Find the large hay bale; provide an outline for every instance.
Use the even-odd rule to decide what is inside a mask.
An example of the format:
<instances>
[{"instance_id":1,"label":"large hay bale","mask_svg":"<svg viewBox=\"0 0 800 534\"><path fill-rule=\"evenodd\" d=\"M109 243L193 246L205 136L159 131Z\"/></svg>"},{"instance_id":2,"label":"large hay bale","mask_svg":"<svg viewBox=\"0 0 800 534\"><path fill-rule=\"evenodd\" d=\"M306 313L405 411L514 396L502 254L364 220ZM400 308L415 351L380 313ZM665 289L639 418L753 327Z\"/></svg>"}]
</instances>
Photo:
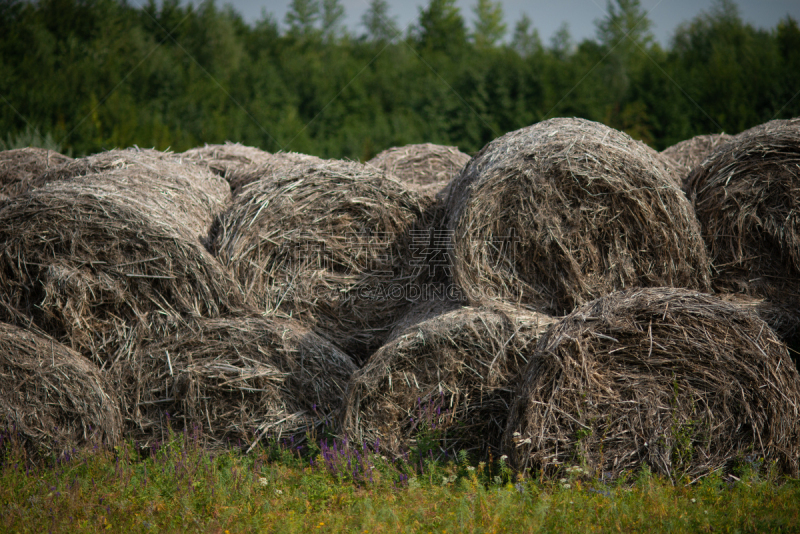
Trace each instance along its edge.
<instances>
[{"instance_id":1,"label":"large hay bale","mask_svg":"<svg viewBox=\"0 0 800 534\"><path fill-rule=\"evenodd\" d=\"M395 176L401 180L425 190L432 188L440 190L458 174L470 160L470 156L461 152L455 147L424 143L391 148L383 151L366 163Z\"/></svg>"},{"instance_id":2,"label":"large hay bale","mask_svg":"<svg viewBox=\"0 0 800 534\"><path fill-rule=\"evenodd\" d=\"M98 164L99 157L68 165L57 171L67 179L51 183L14 199L0 210L0 291L13 307L33 317L36 324L65 344L101 362L116 351L116 344L132 324L148 312L157 311L173 315L185 314L214 317L239 308L244 304L239 288L202 243L213 218L226 197L227 183L193 164L182 165L174 159L105 153L106 161ZM100 173L81 176L80 167L94 169Z\"/></svg>"},{"instance_id":3,"label":"large hay bale","mask_svg":"<svg viewBox=\"0 0 800 534\"><path fill-rule=\"evenodd\" d=\"M48 149L30 147L26 148L0 151L0 194L9 197L13 197L28 190L32 186L32 182L46 172L69 162L73 159Z\"/></svg>"},{"instance_id":4,"label":"large hay bale","mask_svg":"<svg viewBox=\"0 0 800 534\"><path fill-rule=\"evenodd\" d=\"M722 133L718 134L699 135L680 142L662 151L661 154L669 158L677 164L680 170L681 182L681 186L685 188L686 180L693 169L700 164L718 148L731 140L732 136Z\"/></svg>"},{"instance_id":5,"label":"large hay bale","mask_svg":"<svg viewBox=\"0 0 800 534\"><path fill-rule=\"evenodd\" d=\"M709 283L708 262L698 224L684 193L677 187L672 166L656 152L625 134L598 123L580 119L553 119L507 134L486 145L451 185L447 198L448 228L454 235L453 265L455 281L473 304L498 299L519 303L555 316L570 312L576 305L628 286L669 286L707 289Z\"/></svg>"},{"instance_id":6,"label":"large hay bale","mask_svg":"<svg viewBox=\"0 0 800 534\"><path fill-rule=\"evenodd\" d=\"M655 288L617 292L580 307L551 328L540 340L517 393L502 444L516 467L554 471L557 465L581 465L608 478L647 464L653 471L670 476L697 476L728 466L748 455L778 461L781 468L796 477L800 452L800 376L790 360L786 347L751 309L704 294L681 289Z\"/></svg>"},{"instance_id":7,"label":"large hay bale","mask_svg":"<svg viewBox=\"0 0 800 534\"><path fill-rule=\"evenodd\" d=\"M238 143L227 142L222 145L208 145L188 150L181 154L181 158L202 166L222 177L231 184L239 182L242 173L247 172L252 167L266 163L272 159L272 154L253 147L245 146Z\"/></svg>"},{"instance_id":8,"label":"large hay bale","mask_svg":"<svg viewBox=\"0 0 800 534\"><path fill-rule=\"evenodd\" d=\"M772 121L741 133L694 169L688 180L687 191L693 203L708 249L713 269L712 282L715 291L739 293L767 300L790 315L783 322L788 325L800 323L800 193L800 119ZM789 337L796 337L796 332L786 331Z\"/></svg>"},{"instance_id":9,"label":"large hay bale","mask_svg":"<svg viewBox=\"0 0 800 534\"><path fill-rule=\"evenodd\" d=\"M254 181L267 181L276 178L280 178L310 165L323 165L327 161L314 156L290 152L278 152L262 160L257 164L243 169L230 179L230 186L235 196L246 186Z\"/></svg>"},{"instance_id":10,"label":"large hay bale","mask_svg":"<svg viewBox=\"0 0 800 534\"><path fill-rule=\"evenodd\" d=\"M213 446L221 446L239 440L250 443L257 437L302 436L340 407L347 382L357 367L351 358L295 321L261 317L243 317L232 319L156 319L152 323L141 322L126 351L107 371L116 381L125 405L124 414L132 436L142 441L160 437L166 432L167 412L175 429L201 427Z\"/></svg>"},{"instance_id":11,"label":"large hay bale","mask_svg":"<svg viewBox=\"0 0 800 534\"><path fill-rule=\"evenodd\" d=\"M217 255L236 275L251 303L259 310L280 310L304 321L352 355L363 358L379 347L394 322L407 306L406 285L414 282L407 259L409 234L423 215L424 205L419 196L407 190L398 182L372 167L350 162L329 161L294 169L271 179L252 183L235 198L233 206L222 218L216 242Z\"/></svg>"},{"instance_id":12,"label":"large hay bale","mask_svg":"<svg viewBox=\"0 0 800 534\"><path fill-rule=\"evenodd\" d=\"M97 368L82 356L70 350L51 338L0 322L0 424L21 438L27 449L37 454L58 453L90 442L113 445L121 439L121 417L115 394Z\"/></svg>"},{"instance_id":13,"label":"large hay bale","mask_svg":"<svg viewBox=\"0 0 800 534\"><path fill-rule=\"evenodd\" d=\"M441 314L409 328L403 334L384 346L371 357L366 365L354 375L347 389L345 407L340 418L342 431L355 442L378 443L382 450L396 457L416 444L422 431L442 449L450 454L463 450L480 455L498 449L517 378L532 352L538 337L553 320L547 316L530 312L497 308L464 308Z\"/></svg>"}]
</instances>

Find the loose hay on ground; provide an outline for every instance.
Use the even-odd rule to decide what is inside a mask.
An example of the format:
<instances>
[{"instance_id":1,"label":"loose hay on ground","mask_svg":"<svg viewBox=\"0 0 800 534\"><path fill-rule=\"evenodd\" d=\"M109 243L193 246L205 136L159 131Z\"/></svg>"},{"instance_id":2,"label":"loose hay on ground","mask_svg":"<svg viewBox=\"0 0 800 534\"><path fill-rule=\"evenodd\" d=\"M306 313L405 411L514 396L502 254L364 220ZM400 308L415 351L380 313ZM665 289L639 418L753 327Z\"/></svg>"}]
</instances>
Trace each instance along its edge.
<instances>
[{"instance_id":1,"label":"loose hay on ground","mask_svg":"<svg viewBox=\"0 0 800 534\"><path fill-rule=\"evenodd\" d=\"M374 168L351 162L328 161L291 170L272 179L252 183L237 196L232 207L222 218L216 244L217 255L235 274L251 304L261 311L276 310L295 316L356 357L364 358L379 347L392 325L408 306L406 286L417 280L409 263L409 236L425 212L425 201L397 181Z\"/></svg>"},{"instance_id":2,"label":"loose hay on ground","mask_svg":"<svg viewBox=\"0 0 800 534\"><path fill-rule=\"evenodd\" d=\"M121 417L115 394L97 368L82 356L70 350L51 338L0 322L0 424L21 439L28 450L36 454L61 453L74 447L89 443L115 445L121 438Z\"/></svg>"},{"instance_id":3,"label":"loose hay on ground","mask_svg":"<svg viewBox=\"0 0 800 534\"><path fill-rule=\"evenodd\" d=\"M717 134L699 135L678 143L668 148L661 152L662 155L671 158L678 166L680 170L681 182L681 186L685 189L688 176L693 169L701 163L718 148L731 140L732 136L723 133Z\"/></svg>"},{"instance_id":4,"label":"loose hay on ground","mask_svg":"<svg viewBox=\"0 0 800 534\"><path fill-rule=\"evenodd\" d=\"M193 164L181 165L170 158L132 156L108 152L99 166L100 156L73 165L100 172L83 176L80 171L69 175L73 163L58 171L69 179L55 182L15 198L0 210L0 291L14 308L34 318L34 322L63 343L101 363L116 350L115 345L135 322L152 310L174 315L218 316L244 306L239 288L201 242L226 194L227 183Z\"/></svg>"},{"instance_id":5,"label":"loose hay on ground","mask_svg":"<svg viewBox=\"0 0 800 534\"><path fill-rule=\"evenodd\" d=\"M695 169L689 177L687 191L694 205L713 267L713 286L716 291L742 294L765 299L789 315L781 322L787 325L800 323L800 119L772 121L738 134ZM787 340L797 337L797 330L788 329Z\"/></svg>"},{"instance_id":6,"label":"loose hay on ground","mask_svg":"<svg viewBox=\"0 0 800 534\"><path fill-rule=\"evenodd\" d=\"M161 439L166 433L166 413L170 414L175 429L201 427L212 447L240 442L250 444L258 437L302 437L340 407L347 382L356 368L351 358L295 321L261 317L240 317L232 319L166 319L155 317L151 323L142 322L107 373L114 379L125 402L124 414L131 436L139 440Z\"/></svg>"},{"instance_id":7,"label":"loose hay on ground","mask_svg":"<svg viewBox=\"0 0 800 534\"><path fill-rule=\"evenodd\" d=\"M37 183L36 179L46 172L73 160L52 150L31 147L27 148L0 151L0 194L11 198L26 191Z\"/></svg>"},{"instance_id":8,"label":"loose hay on ground","mask_svg":"<svg viewBox=\"0 0 800 534\"><path fill-rule=\"evenodd\" d=\"M632 286L668 286L707 289L709 284L708 261L693 209L677 185L673 166L656 152L627 135L597 123L580 119L553 119L508 134L490 143L471 161L449 189L447 202L448 226L454 237L453 264L455 281L473 304L495 299L518 303L552 315L567 313L577 305L616 290Z\"/></svg>"},{"instance_id":9,"label":"loose hay on ground","mask_svg":"<svg viewBox=\"0 0 800 534\"><path fill-rule=\"evenodd\" d=\"M340 419L343 433L356 442L378 443L383 451L397 457L415 445L423 445L417 440L423 432L436 443L435 455L440 456L444 450L451 454L464 450L482 457L489 451L497 452L519 373L532 353L539 336L553 320L545 315L506 308L463 308L441 314L409 328L403 334L385 345L371 357L365 367L356 372L348 387L344 409Z\"/></svg>"},{"instance_id":10,"label":"loose hay on ground","mask_svg":"<svg viewBox=\"0 0 800 534\"><path fill-rule=\"evenodd\" d=\"M520 385L503 440L504 449L516 467L552 472L560 465L580 465L605 478L640 468L645 463L655 472L678 478L684 474L693 477L727 467L749 455L778 461L780 469L797 477L800 448L800 379L784 345L752 309L705 294L680 289L656 288L617 292L580 307L553 327L541 338Z\"/></svg>"}]
</instances>

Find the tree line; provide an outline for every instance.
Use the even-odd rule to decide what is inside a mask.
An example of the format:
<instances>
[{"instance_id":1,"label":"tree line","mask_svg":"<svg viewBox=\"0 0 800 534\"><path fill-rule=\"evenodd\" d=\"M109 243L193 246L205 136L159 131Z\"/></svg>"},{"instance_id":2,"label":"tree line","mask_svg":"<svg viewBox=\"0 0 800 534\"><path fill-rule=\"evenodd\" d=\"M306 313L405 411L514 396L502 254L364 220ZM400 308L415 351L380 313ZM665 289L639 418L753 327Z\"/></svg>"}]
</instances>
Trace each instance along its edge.
<instances>
[{"instance_id":1,"label":"tree line","mask_svg":"<svg viewBox=\"0 0 800 534\"><path fill-rule=\"evenodd\" d=\"M596 37L576 42L565 25L544 43L527 15L507 28L499 1L476 0L472 25L452 0L430 0L407 30L400 29L385 0L371 0L357 32L346 29L341 0L293 0L282 25L268 12L251 25L229 6L221 7L209 0L195 6L172 0L135 7L126 0L0 0L0 149L29 144L49 145L73 156L133 145L180 151L206 143L237 141L271 151L288 150L328 157L366 160L387 147L424 142L453 145L471 154L499 135L554 116L576 116L602 122L624 131L659 150L697 134L720 132L734 133L771 119L800 116L800 27L788 16L772 29L760 29L744 22L732 0L718 0L711 9L678 26L666 48L654 40L650 20L638 0L610 0L605 16L596 22Z\"/></svg>"}]
</instances>

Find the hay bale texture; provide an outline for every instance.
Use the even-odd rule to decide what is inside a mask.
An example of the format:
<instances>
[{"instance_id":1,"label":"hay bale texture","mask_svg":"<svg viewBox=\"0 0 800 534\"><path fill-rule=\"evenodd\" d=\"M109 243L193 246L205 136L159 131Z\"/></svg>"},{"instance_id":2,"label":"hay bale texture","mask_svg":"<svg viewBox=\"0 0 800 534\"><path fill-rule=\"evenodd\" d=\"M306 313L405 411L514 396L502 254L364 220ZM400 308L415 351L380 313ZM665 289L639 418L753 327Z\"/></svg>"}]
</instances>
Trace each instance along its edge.
<instances>
[{"instance_id":1,"label":"hay bale texture","mask_svg":"<svg viewBox=\"0 0 800 534\"><path fill-rule=\"evenodd\" d=\"M115 445L121 438L122 423L115 393L98 369L85 358L45 335L0 322L0 424L20 438L28 450L36 454L60 453L73 447L89 443Z\"/></svg>"},{"instance_id":2,"label":"hay bale texture","mask_svg":"<svg viewBox=\"0 0 800 534\"><path fill-rule=\"evenodd\" d=\"M440 314L409 328L400 336L385 345L371 357L367 364L354 375L348 387L344 409L340 418L342 430L351 440L379 445L382 451L396 457L420 443L417 438L425 431L428 439L433 438L440 449L434 453L468 451L479 456L491 451L497 452L519 373L532 353L539 336L554 319L540 314L500 307L494 308L463 308Z\"/></svg>"},{"instance_id":3,"label":"hay bale texture","mask_svg":"<svg viewBox=\"0 0 800 534\"><path fill-rule=\"evenodd\" d=\"M351 358L295 321L265 317L246 316L229 319L167 319L154 317L152 321L140 322L123 353L106 372L116 383L124 402L124 414L130 436L145 442L165 437L168 412L174 429L201 427L212 448L234 443L250 443L261 437L302 436L339 408L347 382L357 367Z\"/></svg>"},{"instance_id":4,"label":"hay bale texture","mask_svg":"<svg viewBox=\"0 0 800 534\"><path fill-rule=\"evenodd\" d=\"M395 176L406 183L414 185L423 191L433 190L434 192L442 189L458 174L470 160L470 156L461 152L455 147L427 143L409 145L387 149L381 152L366 163Z\"/></svg>"},{"instance_id":5,"label":"hay bale texture","mask_svg":"<svg viewBox=\"0 0 800 534\"><path fill-rule=\"evenodd\" d=\"M680 142L662 151L661 154L673 160L679 167L683 177L682 184L691 171L702 162L718 148L731 140L732 136L724 133L716 134L699 135Z\"/></svg>"},{"instance_id":6,"label":"hay bale texture","mask_svg":"<svg viewBox=\"0 0 800 534\"><path fill-rule=\"evenodd\" d=\"M245 146L238 143L227 142L221 145L206 145L202 147L191 149L181 154L182 158L209 169L217 175L222 177L231 184L239 184L242 174L247 172L253 167L269 162L273 155L254 147Z\"/></svg>"},{"instance_id":7,"label":"hay bale texture","mask_svg":"<svg viewBox=\"0 0 800 534\"><path fill-rule=\"evenodd\" d=\"M291 152L278 152L260 160L257 164L249 166L231 176L229 180L232 192L235 196L248 184L258 181L267 181L275 178L279 179L288 174L293 173L297 170L312 165L324 165L326 161L315 156Z\"/></svg>"},{"instance_id":8,"label":"hay bale texture","mask_svg":"<svg viewBox=\"0 0 800 534\"><path fill-rule=\"evenodd\" d=\"M696 218L682 191L676 185L674 165L647 146L614 129L584 119L552 119L505 135L489 143L467 166L450 187L447 200L448 226L454 238L453 263L454 279L473 304L495 299L518 303L552 315L565 314L578 305L618 289L634 286L668 286L707 289L709 282L708 261Z\"/></svg>"},{"instance_id":9,"label":"hay bale texture","mask_svg":"<svg viewBox=\"0 0 800 534\"><path fill-rule=\"evenodd\" d=\"M583 465L599 476L616 477L624 471L638 469L645 463L655 472L674 477L685 475L693 477L730 466L749 455L778 461L781 469L797 477L800 448L800 379L785 346L752 309L705 294L673 288L652 288L617 292L578 308L542 336L521 382L502 443L516 467L554 472L557 465Z\"/></svg>"},{"instance_id":10,"label":"hay bale texture","mask_svg":"<svg viewBox=\"0 0 800 534\"><path fill-rule=\"evenodd\" d=\"M48 171L74 160L49 149L31 147L4 151L0 151L0 195L8 197L14 197L28 190L36 183L36 179Z\"/></svg>"},{"instance_id":11,"label":"hay bale texture","mask_svg":"<svg viewBox=\"0 0 800 534\"><path fill-rule=\"evenodd\" d=\"M364 358L379 347L392 326L408 305L403 285L415 282L407 260L409 234L425 212L424 200L397 181L372 167L350 162L330 161L294 169L271 179L251 183L237 196L232 207L222 218L216 242L217 254L236 276L252 306L263 311L278 310L298 318L354 356Z\"/></svg>"},{"instance_id":12,"label":"hay bale texture","mask_svg":"<svg viewBox=\"0 0 800 534\"><path fill-rule=\"evenodd\" d=\"M797 325L800 320L800 119L772 121L738 134L695 169L688 179L687 192L692 200L708 249L713 268L713 288L719 292L738 293L766 300L786 313L782 329L789 337L797 337Z\"/></svg>"},{"instance_id":13,"label":"hay bale texture","mask_svg":"<svg viewBox=\"0 0 800 534\"><path fill-rule=\"evenodd\" d=\"M182 164L172 157L132 151L113 151L63 166L53 173L60 179L16 198L0 210L0 292L12 307L34 318L34 322L64 344L102 363L116 351L116 344L135 322L153 310L172 315L220 316L244 305L238 287L202 243L212 220L230 194L226 182L194 164Z\"/></svg>"}]
</instances>

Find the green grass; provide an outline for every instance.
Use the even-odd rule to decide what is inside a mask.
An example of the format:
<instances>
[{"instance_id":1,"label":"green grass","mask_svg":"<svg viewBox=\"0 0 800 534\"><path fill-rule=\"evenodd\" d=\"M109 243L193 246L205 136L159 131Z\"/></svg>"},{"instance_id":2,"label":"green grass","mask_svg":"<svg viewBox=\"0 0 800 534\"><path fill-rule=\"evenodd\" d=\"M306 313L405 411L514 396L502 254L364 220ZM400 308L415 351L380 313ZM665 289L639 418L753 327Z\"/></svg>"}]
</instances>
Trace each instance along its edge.
<instances>
[{"instance_id":1,"label":"green grass","mask_svg":"<svg viewBox=\"0 0 800 534\"><path fill-rule=\"evenodd\" d=\"M424 462L422 471L408 462L390 462L367 450L338 445L336 451L316 448L302 456L295 447L274 445L245 455L233 450L216 454L204 452L197 438L180 434L141 457L130 445L108 450L101 447L79 451L43 467L30 468L19 445L5 440L0 481L0 532L96 532L102 530L121 532L403 532L698 532L797 532L800 528L800 480L777 480L766 471L752 468L740 472L741 480L712 475L692 484L671 482L644 472L631 479L606 484L574 472L557 479L516 476L501 463L470 465L465 457L448 463Z\"/></svg>"}]
</instances>

